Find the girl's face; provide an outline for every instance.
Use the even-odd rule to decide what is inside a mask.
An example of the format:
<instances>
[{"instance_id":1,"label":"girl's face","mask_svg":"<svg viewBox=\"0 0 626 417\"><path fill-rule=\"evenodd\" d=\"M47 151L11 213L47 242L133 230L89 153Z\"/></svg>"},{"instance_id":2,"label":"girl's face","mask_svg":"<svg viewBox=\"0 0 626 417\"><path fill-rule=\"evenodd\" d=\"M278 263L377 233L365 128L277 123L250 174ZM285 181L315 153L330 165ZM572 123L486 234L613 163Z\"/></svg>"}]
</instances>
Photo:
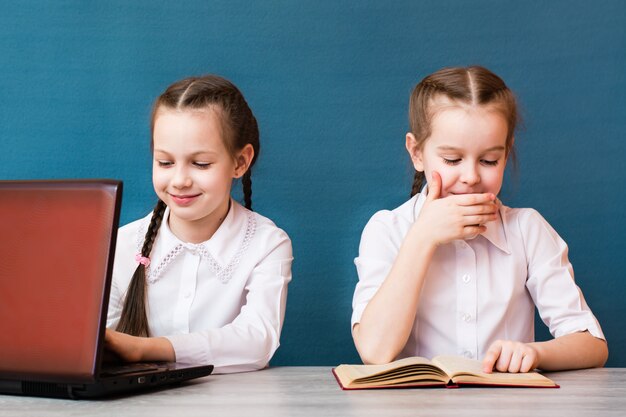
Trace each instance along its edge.
<instances>
[{"instance_id":1,"label":"girl's face","mask_svg":"<svg viewBox=\"0 0 626 417\"><path fill-rule=\"evenodd\" d=\"M506 151L507 121L500 113L488 107L464 107L452 106L439 111L432 119L432 133L419 149L412 134L407 134L407 146L416 170L424 172L428 182L432 177L432 172L436 171L441 175L442 181L441 197L457 194L482 193L492 193L497 196L502 184L507 158Z\"/></svg>"},{"instance_id":2,"label":"girl's face","mask_svg":"<svg viewBox=\"0 0 626 417\"><path fill-rule=\"evenodd\" d=\"M199 111L195 110L183 111L163 109L158 112L154 123L153 136L153 185L158 197L170 208L169 225L174 234L184 241L198 243L209 239L217 229L228 212L230 193L233 178L241 177L248 167L253 155L252 147L248 145L233 158L225 147L221 124L216 111L211 109Z\"/></svg>"}]
</instances>

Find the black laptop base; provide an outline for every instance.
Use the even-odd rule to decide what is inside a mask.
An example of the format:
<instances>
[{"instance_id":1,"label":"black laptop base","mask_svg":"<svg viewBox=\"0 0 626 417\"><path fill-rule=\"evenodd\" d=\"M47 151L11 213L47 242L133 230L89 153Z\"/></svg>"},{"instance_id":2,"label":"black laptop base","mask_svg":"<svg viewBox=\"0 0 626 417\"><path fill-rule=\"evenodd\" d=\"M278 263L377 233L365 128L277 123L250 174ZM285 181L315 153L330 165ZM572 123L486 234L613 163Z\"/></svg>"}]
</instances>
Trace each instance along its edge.
<instances>
[{"instance_id":1,"label":"black laptop base","mask_svg":"<svg viewBox=\"0 0 626 417\"><path fill-rule=\"evenodd\" d=\"M112 374L102 377L93 383L83 384L72 384L34 381L0 380L0 392L4 394L76 399L88 399L119 395L158 388L177 384L192 379L207 376L212 373L213 365L190 367L186 364L168 363L161 364L149 364L154 367L154 371L147 371L143 366L135 372Z\"/></svg>"}]
</instances>

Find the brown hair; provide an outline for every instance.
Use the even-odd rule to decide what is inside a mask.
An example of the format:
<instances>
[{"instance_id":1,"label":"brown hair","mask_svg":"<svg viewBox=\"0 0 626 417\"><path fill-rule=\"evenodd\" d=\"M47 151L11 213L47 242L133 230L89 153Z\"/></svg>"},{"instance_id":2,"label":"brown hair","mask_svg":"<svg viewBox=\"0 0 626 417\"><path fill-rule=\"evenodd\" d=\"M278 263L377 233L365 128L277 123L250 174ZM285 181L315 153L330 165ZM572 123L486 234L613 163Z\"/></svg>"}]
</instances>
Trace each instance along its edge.
<instances>
[{"instance_id":1,"label":"brown hair","mask_svg":"<svg viewBox=\"0 0 626 417\"><path fill-rule=\"evenodd\" d=\"M516 100L514 95L501 78L484 67L478 66L471 66L467 67L460 67L444 68L426 77L418 83L411 94L409 106L409 121L411 133L415 136L418 146L422 147L427 139L432 133L431 129L432 121L438 110L438 100L446 99L456 103L477 106L490 106L503 115L507 121L508 129L505 146L507 155L515 159L513 143L515 130L519 120ZM412 185L411 196L419 193L425 181L424 172L416 171Z\"/></svg>"},{"instance_id":2,"label":"brown hair","mask_svg":"<svg viewBox=\"0 0 626 417\"><path fill-rule=\"evenodd\" d=\"M221 122L225 145L230 155L234 158L237 151L250 143L253 147L254 155L249 167L242 177L245 208L252 209L252 192L251 169L257 158L260 150L259 133L257 121L242 94L230 81L215 75L206 76L186 78L171 85L156 99L152 110L151 127L152 134L156 118L162 109L181 110L197 110L212 109L216 111ZM146 308L146 267L140 263L134 273L129 285L117 330L126 333L137 336L150 336ZM166 208L165 204L159 199L154 209L141 251L141 256L149 258L155 240Z\"/></svg>"}]
</instances>

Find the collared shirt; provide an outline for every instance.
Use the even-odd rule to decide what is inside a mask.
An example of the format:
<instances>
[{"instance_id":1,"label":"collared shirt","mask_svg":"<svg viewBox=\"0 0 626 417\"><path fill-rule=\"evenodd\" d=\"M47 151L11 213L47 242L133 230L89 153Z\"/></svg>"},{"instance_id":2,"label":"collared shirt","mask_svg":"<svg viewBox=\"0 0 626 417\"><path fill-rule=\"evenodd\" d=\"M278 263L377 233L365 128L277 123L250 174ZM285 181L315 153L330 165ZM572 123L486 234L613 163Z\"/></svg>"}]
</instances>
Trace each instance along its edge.
<instances>
[{"instance_id":1,"label":"collared shirt","mask_svg":"<svg viewBox=\"0 0 626 417\"><path fill-rule=\"evenodd\" d=\"M519 341L526 343L534 341L534 322L535 306L554 338L586 329L595 337L604 339L600 325L590 310L579 288L574 281L573 270L567 255L567 245L539 213L532 209L514 209L502 206L499 211L499 220L487 223L487 231L471 240L458 240L440 246L436 249L426 274L412 331L404 348L398 357L419 356L430 358L440 354L454 354L482 360L491 343L499 339ZM358 256L355 260L359 278L353 300L352 327L359 322L364 310L388 274L396 258L404 238L417 218L426 198L424 190L393 211L379 211L370 220L363 231Z\"/></svg>"},{"instance_id":2,"label":"collared shirt","mask_svg":"<svg viewBox=\"0 0 626 417\"><path fill-rule=\"evenodd\" d=\"M214 364L216 373L247 371L265 367L279 345L279 338L284 317L288 284L291 279L292 247L288 235L268 219L233 201L226 217L211 239L199 244L186 243L177 238L168 227L169 208L166 212L150 255L151 262L147 271L147 314L151 336L163 336L169 339L175 351L177 361L184 362ZM128 286L137 265L135 255L140 251L151 215L119 228L117 243L107 327L115 329L118 324Z\"/></svg>"}]
</instances>

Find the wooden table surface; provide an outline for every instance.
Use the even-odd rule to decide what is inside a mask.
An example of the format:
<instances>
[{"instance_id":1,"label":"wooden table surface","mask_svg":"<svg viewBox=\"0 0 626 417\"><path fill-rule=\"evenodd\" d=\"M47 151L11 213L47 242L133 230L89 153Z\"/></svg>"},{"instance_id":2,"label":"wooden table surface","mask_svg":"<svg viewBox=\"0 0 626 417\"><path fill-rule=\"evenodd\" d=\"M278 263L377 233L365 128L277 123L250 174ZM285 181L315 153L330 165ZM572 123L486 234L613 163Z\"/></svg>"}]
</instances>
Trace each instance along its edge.
<instances>
[{"instance_id":1,"label":"wooden table surface","mask_svg":"<svg viewBox=\"0 0 626 417\"><path fill-rule=\"evenodd\" d=\"M626 416L626 368L610 368L552 373L545 374L562 386L559 389L496 388L424 389L406 389L343 391L338 387L329 367L277 367L255 372L226 375L213 375L169 389L130 396L99 400L79 401L0 395L0 416L95 416L120 417L125 416L170 417L217 416L221 417L240 416L296 417L301 416L438 416L470 416L527 417Z\"/></svg>"}]
</instances>

